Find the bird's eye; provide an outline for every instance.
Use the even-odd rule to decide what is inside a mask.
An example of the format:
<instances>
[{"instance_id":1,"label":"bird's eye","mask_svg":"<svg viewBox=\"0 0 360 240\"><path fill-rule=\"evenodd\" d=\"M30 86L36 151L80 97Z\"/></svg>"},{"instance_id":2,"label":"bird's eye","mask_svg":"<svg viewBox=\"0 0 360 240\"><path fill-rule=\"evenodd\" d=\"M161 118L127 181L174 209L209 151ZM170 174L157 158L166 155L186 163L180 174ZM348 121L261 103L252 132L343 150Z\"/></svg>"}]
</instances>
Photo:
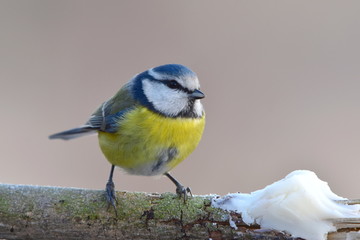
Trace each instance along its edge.
<instances>
[{"instance_id":1,"label":"bird's eye","mask_svg":"<svg viewBox=\"0 0 360 240\"><path fill-rule=\"evenodd\" d=\"M167 81L166 84L169 88L173 89L177 89L181 88L181 86L178 82L174 80L169 80L171 81Z\"/></svg>"}]
</instances>

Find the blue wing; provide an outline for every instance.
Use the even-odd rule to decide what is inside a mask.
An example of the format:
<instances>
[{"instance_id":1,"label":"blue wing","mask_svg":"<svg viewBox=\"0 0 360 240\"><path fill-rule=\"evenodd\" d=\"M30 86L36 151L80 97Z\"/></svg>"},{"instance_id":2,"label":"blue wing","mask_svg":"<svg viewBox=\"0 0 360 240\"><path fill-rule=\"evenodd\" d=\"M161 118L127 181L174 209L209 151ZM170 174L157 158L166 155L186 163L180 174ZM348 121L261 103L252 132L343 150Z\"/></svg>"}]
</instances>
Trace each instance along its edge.
<instances>
[{"instance_id":1,"label":"blue wing","mask_svg":"<svg viewBox=\"0 0 360 240\"><path fill-rule=\"evenodd\" d=\"M110 99L102 104L91 116L87 122L82 126L65 131L54 134L48 137L51 139L60 139L67 140L95 133L99 131L114 133L116 132L121 124L121 120L126 113L135 107L137 103L132 96L130 92L130 85L125 85L121 90Z\"/></svg>"},{"instance_id":2,"label":"blue wing","mask_svg":"<svg viewBox=\"0 0 360 240\"><path fill-rule=\"evenodd\" d=\"M113 114L105 114L101 116L97 115L92 115L86 124L86 125L91 127L97 130L105 132L114 133L118 130L121 119L124 115L127 112L132 108L128 108Z\"/></svg>"}]
</instances>

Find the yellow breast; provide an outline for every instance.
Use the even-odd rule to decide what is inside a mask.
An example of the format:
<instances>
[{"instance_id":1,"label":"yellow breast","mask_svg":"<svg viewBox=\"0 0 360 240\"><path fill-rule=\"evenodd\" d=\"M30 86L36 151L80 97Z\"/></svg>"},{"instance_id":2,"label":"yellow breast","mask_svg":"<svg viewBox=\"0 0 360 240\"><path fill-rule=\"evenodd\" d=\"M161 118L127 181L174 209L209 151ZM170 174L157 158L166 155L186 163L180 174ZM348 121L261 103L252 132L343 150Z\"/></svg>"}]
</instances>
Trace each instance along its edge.
<instances>
[{"instance_id":1,"label":"yellow breast","mask_svg":"<svg viewBox=\"0 0 360 240\"><path fill-rule=\"evenodd\" d=\"M197 146L201 138L205 124L205 116L197 119L189 118L168 118L152 112L142 106L130 111L121 119L119 119L119 129L117 133L111 133L99 132L99 142L102 151L111 164L121 167L131 174L144 175L156 175L165 173L174 167L187 157Z\"/></svg>"}]
</instances>

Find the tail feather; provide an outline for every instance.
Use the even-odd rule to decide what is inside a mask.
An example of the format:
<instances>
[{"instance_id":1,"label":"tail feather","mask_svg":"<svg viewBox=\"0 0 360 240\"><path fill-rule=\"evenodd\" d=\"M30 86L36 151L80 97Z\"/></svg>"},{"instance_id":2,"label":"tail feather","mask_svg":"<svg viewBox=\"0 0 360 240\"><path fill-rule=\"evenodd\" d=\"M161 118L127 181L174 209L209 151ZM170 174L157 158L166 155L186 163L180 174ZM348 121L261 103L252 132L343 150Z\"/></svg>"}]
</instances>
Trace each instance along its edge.
<instances>
[{"instance_id":1,"label":"tail feather","mask_svg":"<svg viewBox=\"0 0 360 240\"><path fill-rule=\"evenodd\" d=\"M93 127L86 125L79 127L68 130L54 134L49 136L49 139L59 139L68 140L96 133L96 132L98 130Z\"/></svg>"}]
</instances>

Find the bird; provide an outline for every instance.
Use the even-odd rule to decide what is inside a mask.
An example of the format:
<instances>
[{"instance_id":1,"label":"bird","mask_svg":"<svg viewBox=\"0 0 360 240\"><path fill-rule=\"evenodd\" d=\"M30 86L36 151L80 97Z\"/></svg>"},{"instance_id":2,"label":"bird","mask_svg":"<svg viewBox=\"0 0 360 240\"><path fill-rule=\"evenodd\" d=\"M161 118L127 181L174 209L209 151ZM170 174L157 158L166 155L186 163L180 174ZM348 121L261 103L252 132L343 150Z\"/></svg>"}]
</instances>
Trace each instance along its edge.
<instances>
[{"instance_id":1,"label":"bird","mask_svg":"<svg viewBox=\"0 0 360 240\"><path fill-rule=\"evenodd\" d=\"M111 165L110 174L105 188L108 207L112 205L116 209L115 185L113 181L114 167L119 167L129 174L147 176L165 175L176 185L176 193L186 201L187 196L192 194L189 187L185 187L168 172L189 156L199 144L205 127L205 112L200 99L206 97L200 89L200 84L196 73L186 66L178 64L166 64L149 69L136 75L129 81L112 97L100 105L84 125L48 136L52 139L59 139L68 140L91 134L97 134L101 151Z\"/></svg>"}]
</instances>

